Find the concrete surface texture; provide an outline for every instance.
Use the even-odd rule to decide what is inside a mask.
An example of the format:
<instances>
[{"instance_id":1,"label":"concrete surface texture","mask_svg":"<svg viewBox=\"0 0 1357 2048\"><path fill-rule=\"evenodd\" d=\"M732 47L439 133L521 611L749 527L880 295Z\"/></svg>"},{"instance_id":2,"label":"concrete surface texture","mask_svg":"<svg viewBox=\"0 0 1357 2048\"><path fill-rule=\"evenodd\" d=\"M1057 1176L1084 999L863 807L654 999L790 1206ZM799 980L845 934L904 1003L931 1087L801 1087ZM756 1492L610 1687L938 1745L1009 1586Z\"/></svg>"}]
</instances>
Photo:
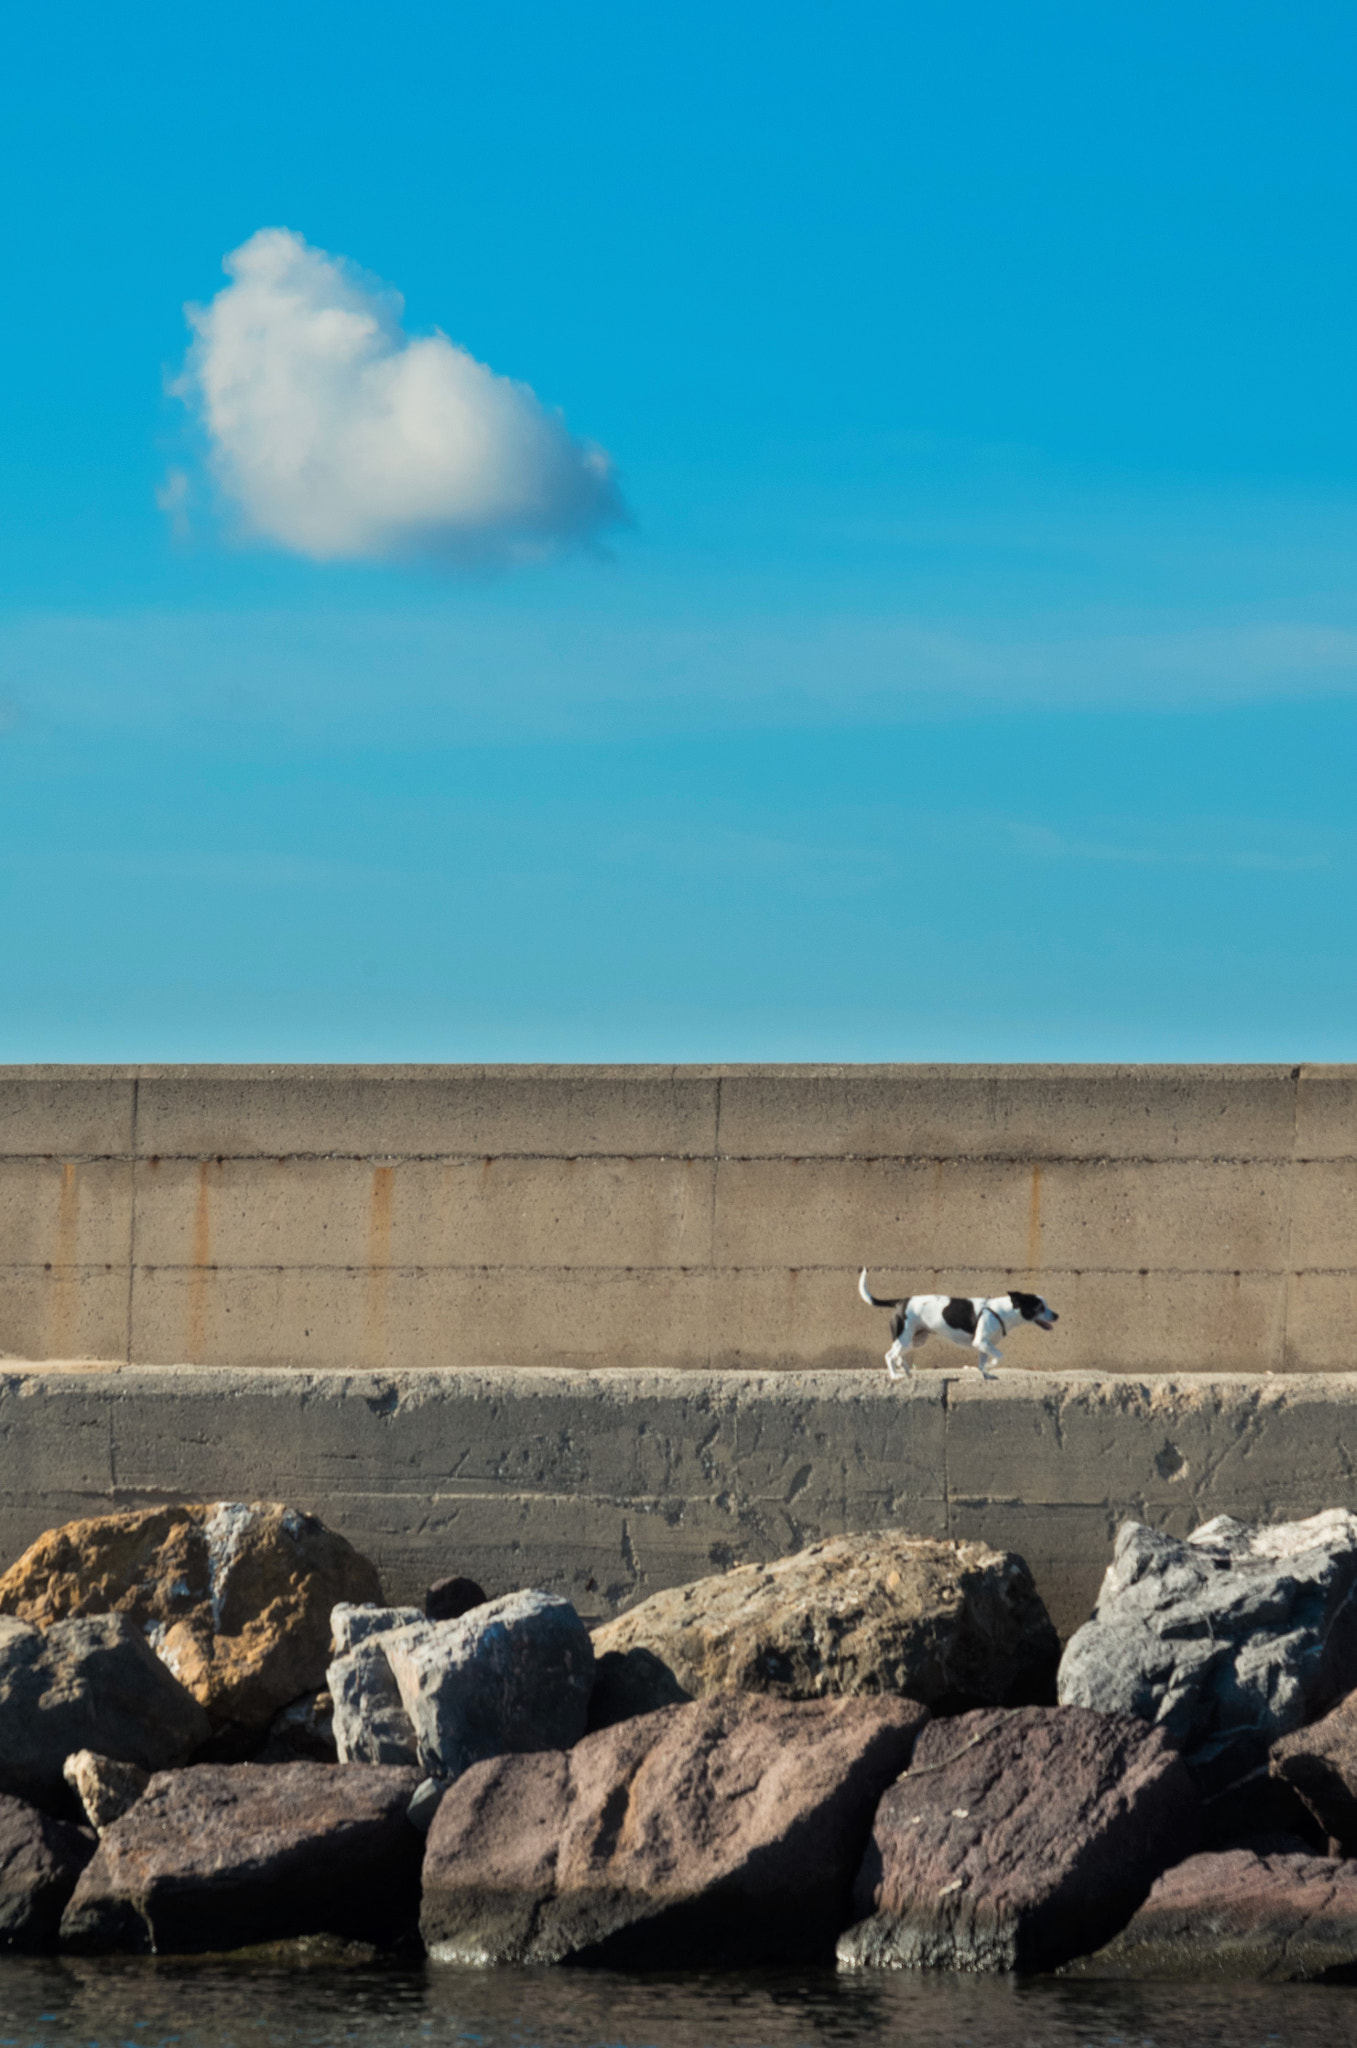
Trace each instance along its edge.
<instances>
[{"instance_id":1,"label":"concrete surface texture","mask_svg":"<svg viewBox=\"0 0 1357 2048\"><path fill-rule=\"evenodd\" d=\"M653 1591L741 1563L785 1555L824 1535L877 1528L977 1538L1024 1554L1063 1636L1088 1617L1119 1523L1129 1515L1183 1535L1216 1513L1272 1522L1357 1503L1357 1387L1346 1376L1118 1378L1010 1372L985 1385L973 1375L930 1374L894 1387L878 1372L778 1374L534 1369L382 1375L189 1368L0 1367L0 1567L45 1529L75 1518L164 1500L275 1499L317 1513L379 1564L390 1600L417 1601L430 1581L454 1572L472 1575L492 1597L527 1585L565 1593L590 1620L605 1618Z\"/></svg>"},{"instance_id":2,"label":"concrete surface texture","mask_svg":"<svg viewBox=\"0 0 1357 2048\"><path fill-rule=\"evenodd\" d=\"M1017 1285L1048 1295L1062 1319L1049 1338L1025 1329L1006 1348L1007 1365L1079 1372L1329 1371L1351 1364L1357 1199L1357 1067L1012 1067L887 1067L0 1068L0 1354L288 1368L543 1367L797 1370L863 1368L885 1350L884 1321L856 1299L856 1269L866 1262L878 1291L990 1292Z\"/></svg>"}]
</instances>

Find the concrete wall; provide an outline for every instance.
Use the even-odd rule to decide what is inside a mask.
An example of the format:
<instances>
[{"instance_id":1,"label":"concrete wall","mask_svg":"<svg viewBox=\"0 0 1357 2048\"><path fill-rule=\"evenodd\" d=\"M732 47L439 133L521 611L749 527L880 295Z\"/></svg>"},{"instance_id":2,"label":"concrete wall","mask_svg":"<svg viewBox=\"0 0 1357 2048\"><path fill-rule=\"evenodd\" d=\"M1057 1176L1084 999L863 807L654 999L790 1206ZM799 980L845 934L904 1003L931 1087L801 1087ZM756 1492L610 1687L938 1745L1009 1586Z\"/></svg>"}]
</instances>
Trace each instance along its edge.
<instances>
[{"instance_id":1,"label":"concrete wall","mask_svg":"<svg viewBox=\"0 0 1357 2048\"><path fill-rule=\"evenodd\" d=\"M389 1375L188 1369L18 1367L0 1371L0 1564L7 1563L44 1529L67 1519L175 1498L278 1498L319 1513L380 1563L391 1598L416 1599L434 1576L469 1571L493 1594L531 1583L565 1591L590 1619L608 1615L656 1588L796 1549L824 1534L892 1525L920 1534L978 1537L1025 1554L1063 1634L1085 1619L1125 1515L1184 1533L1219 1511L1269 1521L1357 1503L1357 1388L1345 1377L1129 1379L1014 1373L991 1385L935 1372L893 1388L881 1373L576 1373L552 1368Z\"/></svg>"},{"instance_id":2,"label":"concrete wall","mask_svg":"<svg viewBox=\"0 0 1357 2048\"><path fill-rule=\"evenodd\" d=\"M881 1355L883 1323L856 1300L855 1271L865 1260L881 1290L1036 1288L1062 1313L1056 1334L1016 1336L1005 1356L1013 1366L1108 1372L1330 1371L1351 1365L1357 1201L1357 1068L900 1067L735 1068L0 1068L0 1353L259 1367L372 1369L541 1367L719 1369L855 1369Z\"/></svg>"}]
</instances>

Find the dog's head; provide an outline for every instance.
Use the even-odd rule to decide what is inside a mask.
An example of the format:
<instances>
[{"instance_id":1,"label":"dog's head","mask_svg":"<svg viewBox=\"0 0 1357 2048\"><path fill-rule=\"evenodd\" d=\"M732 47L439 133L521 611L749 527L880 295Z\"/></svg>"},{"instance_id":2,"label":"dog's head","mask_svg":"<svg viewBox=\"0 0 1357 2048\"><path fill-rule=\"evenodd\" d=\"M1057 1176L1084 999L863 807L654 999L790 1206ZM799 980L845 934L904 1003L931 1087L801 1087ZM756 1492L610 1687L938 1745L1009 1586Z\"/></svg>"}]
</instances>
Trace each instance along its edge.
<instances>
[{"instance_id":1,"label":"dog's head","mask_svg":"<svg viewBox=\"0 0 1357 2048\"><path fill-rule=\"evenodd\" d=\"M1043 1331L1049 1331L1058 1320L1056 1312L1038 1295L1028 1292L1010 1290L1009 1298L1024 1320L1032 1322Z\"/></svg>"}]
</instances>

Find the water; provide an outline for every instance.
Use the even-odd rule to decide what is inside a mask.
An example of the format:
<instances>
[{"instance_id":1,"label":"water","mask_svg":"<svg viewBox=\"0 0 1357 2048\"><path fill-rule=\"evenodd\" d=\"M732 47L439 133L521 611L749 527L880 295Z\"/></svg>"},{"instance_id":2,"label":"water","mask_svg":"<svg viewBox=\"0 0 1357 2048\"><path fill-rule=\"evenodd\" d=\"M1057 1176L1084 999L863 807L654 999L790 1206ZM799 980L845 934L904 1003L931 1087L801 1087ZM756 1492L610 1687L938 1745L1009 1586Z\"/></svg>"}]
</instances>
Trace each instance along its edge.
<instances>
[{"instance_id":1,"label":"water","mask_svg":"<svg viewBox=\"0 0 1357 2048\"><path fill-rule=\"evenodd\" d=\"M1080 2048L1357 2048L1357 1987L1136 1985L1043 1979L1022 1981L886 1973L841 1977L828 1970L664 1977L585 1971L346 1966L330 1960L305 1967L199 1961L0 1959L0 2048L395 2048L823 2048Z\"/></svg>"}]
</instances>

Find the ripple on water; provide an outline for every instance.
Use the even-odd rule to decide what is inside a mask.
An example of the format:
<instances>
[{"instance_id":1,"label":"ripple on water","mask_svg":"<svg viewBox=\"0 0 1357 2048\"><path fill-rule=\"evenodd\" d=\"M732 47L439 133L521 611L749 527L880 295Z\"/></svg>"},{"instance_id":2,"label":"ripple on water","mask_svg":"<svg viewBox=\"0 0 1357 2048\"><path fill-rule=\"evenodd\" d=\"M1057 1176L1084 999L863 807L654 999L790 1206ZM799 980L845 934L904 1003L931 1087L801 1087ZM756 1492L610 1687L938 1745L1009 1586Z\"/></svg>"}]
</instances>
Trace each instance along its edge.
<instances>
[{"instance_id":1,"label":"ripple on water","mask_svg":"<svg viewBox=\"0 0 1357 2048\"><path fill-rule=\"evenodd\" d=\"M309 1966L132 1959L53 1959L0 1960L0 2048L823 2048L1147 2048L1357 2048L1357 1987L1142 1984L973 1978L886 1973L841 1977L828 1970L642 1977L576 1969L475 1971L444 1967L376 1967L316 1957Z\"/></svg>"}]
</instances>

